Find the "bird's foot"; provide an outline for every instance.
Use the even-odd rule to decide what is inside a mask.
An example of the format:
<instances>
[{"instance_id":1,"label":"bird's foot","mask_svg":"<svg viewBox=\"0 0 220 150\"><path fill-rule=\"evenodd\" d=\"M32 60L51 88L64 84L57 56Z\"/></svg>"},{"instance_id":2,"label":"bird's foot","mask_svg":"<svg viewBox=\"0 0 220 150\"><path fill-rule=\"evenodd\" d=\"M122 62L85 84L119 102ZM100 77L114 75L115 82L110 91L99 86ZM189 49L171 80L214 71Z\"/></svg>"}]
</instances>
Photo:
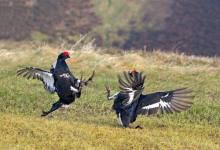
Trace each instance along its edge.
<instances>
[{"instance_id":1,"label":"bird's foot","mask_svg":"<svg viewBox=\"0 0 220 150\"><path fill-rule=\"evenodd\" d=\"M137 129L142 129L144 128L139 125L138 125L134 128Z\"/></svg>"},{"instance_id":2,"label":"bird's foot","mask_svg":"<svg viewBox=\"0 0 220 150\"><path fill-rule=\"evenodd\" d=\"M42 112L41 117L44 117L48 115L50 113L43 111Z\"/></svg>"}]
</instances>

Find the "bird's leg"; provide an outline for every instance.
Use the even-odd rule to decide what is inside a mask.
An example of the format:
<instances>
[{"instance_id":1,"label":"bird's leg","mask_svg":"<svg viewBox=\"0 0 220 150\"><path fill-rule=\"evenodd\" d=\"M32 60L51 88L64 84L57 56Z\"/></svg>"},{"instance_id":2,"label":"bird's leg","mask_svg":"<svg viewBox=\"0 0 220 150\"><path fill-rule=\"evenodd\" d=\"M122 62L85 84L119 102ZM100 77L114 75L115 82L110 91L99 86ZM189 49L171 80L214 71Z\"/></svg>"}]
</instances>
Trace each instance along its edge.
<instances>
[{"instance_id":1,"label":"bird's leg","mask_svg":"<svg viewBox=\"0 0 220 150\"><path fill-rule=\"evenodd\" d=\"M76 97L79 98L80 98L81 94L81 90L80 88L79 92L76 93Z\"/></svg>"},{"instance_id":2,"label":"bird's leg","mask_svg":"<svg viewBox=\"0 0 220 150\"><path fill-rule=\"evenodd\" d=\"M111 91L109 87L110 86L105 85L106 92L107 96L106 94L108 100L115 100L117 97L119 93L120 92L115 93L114 95L110 96Z\"/></svg>"},{"instance_id":3,"label":"bird's leg","mask_svg":"<svg viewBox=\"0 0 220 150\"><path fill-rule=\"evenodd\" d=\"M83 79L82 74L81 77L82 86L87 86L89 82L91 82L92 81L94 76L95 76L95 71L93 71L92 75L86 80Z\"/></svg>"},{"instance_id":4,"label":"bird's leg","mask_svg":"<svg viewBox=\"0 0 220 150\"><path fill-rule=\"evenodd\" d=\"M43 111L41 116L43 117L46 116L59 108L63 105L59 100L58 102L54 103L49 111Z\"/></svg>"},{"instance_id":5,"label":"bird's leg","mask_svg":"<svg viewBox=\"0 0 220 150\"><path fill-rule=\"evenodd\" d=\"M110 97L110 93L111 91L109 86L105 85L106 92L107 96L107 99L110 100L109 97Z\"/></svg>"}]
</instances>

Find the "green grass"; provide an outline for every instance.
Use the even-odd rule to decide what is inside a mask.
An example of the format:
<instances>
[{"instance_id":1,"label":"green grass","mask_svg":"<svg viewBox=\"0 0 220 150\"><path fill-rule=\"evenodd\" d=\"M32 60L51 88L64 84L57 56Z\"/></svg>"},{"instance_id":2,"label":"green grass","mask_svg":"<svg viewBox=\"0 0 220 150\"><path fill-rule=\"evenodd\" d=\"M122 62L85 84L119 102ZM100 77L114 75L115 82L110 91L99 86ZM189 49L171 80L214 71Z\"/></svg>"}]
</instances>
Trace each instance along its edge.
<instances>
[{"instance_id":1,"label":"green grass","mask_svg":"<svg viewBox=\"0 0 220 150\"><path fill-rule=\"evenodd\" d=\"M89 76L95 68L96 74L93 84L83 90L82 97L72 104L68 110L60 110L45 118L40 117L41 111L50 108L50 105L59 98L55 95L51 95L44 91L42 84L38 81L25 79L20 77L16 77L16 70L25 66L34 66L48 69L56 57L58 51L55 46L32 44L34 43L18 43L7 41L1 41L0 44L0 84L0 149L108 149L220 149L220 59L214 58L189 57L172 53L168 54L157 52L150 53L138 52L121 53L104 51L75 51L72 55L73 58L67 61L72 72L78 76L83 72L85 76ZM195 95L194 104L190 109L182 113L170 115L161 115L149 117L141 116L131 126L133 129L136 125L140 125L145 128L143 130L125 129L117 125L116 117L111 108L112 103L106 100L104 88L104 84L109 84L114 92L118 91L117 84L117 74L124 70L133 69L142 70L147 76L144 93L162 90L168 90L183 87L188 87L193 90L193 94Z\"/></svg>"}]
</instances>

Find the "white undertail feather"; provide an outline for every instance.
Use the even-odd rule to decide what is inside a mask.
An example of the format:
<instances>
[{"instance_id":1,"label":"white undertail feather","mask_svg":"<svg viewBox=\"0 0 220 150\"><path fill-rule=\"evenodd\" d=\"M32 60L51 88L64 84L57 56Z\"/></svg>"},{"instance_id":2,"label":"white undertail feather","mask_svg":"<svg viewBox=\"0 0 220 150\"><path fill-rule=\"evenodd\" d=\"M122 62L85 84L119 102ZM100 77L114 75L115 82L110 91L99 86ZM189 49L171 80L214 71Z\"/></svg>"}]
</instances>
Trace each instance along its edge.
<instances>
[{"instance_id":1,"label":"white undertail feather","mask_svg":"<svg viewBox=\"0 0 220 150\"><path fill-rule=\"evenodd\" d=\"M75 85L77 87L81 86L80 85L81 80L78 79Z\"/></svg>"},{"instance_id":2,"label":"white undertail feather","mask_svg":"<svg viewBox=\"0 0 220 150\"><path fill-rule=\"evenodd\" d=\"M129 95L129 99L127 103L127 104L131 104L132 100L133 102L134 96L134 95L136 91L134 91L134 90L130 92Z\"/></svg>"},{"instance_id":3,"label":"white undertail feather","mask_svg":"<svg viewBox=\"0 0 220 150\"><path fill-rule=\"evenodd\" d=\"M66 109L70 107L70 105L65 105L64 103L61 107Z\"/></svg>"},{"instance_id":4,"label":"white undertail feather","mask_svg":"<svg viewBox=\"0 0 220 150\"><path fill-rule=\"evenodd\" d=\"M78 93L80 91L72 86L70 88L71 91Z\"/></svg>"},{"instance_id":5,"label":"white undertail feather","mask_svg":"<svg viewBox=\"0 0 220 150\"><path fill-rule=\"evenodd\" d=\"M118 117L118 123L119 125L123 125L121 118L121 114L119 112Z\"/></svg>"},{"instance_id":6,"label":"white undertail feather","mask_svg":"<svg viewBox=\"0 0 220 150\"><path fill-rule=\"evenodd\" d=\"M108 100L115 100L118 96L119 92L118 92L113 95L109 97L108 96Z\"/></svg>"},{"instance_id":7,"label":"white undertail feather","mask_svg":"<svg viewBox=\"0 0 220 150\"><path fill-rule=\"evenodd\" d=\"M134 97L136 90L134 90L131 88L124 88L128 91L126 92L130 92L127 94L129 95L129 99L127 103L126 102L127 105L131 104L134 99Z\"/></svg>"}]
</instances>

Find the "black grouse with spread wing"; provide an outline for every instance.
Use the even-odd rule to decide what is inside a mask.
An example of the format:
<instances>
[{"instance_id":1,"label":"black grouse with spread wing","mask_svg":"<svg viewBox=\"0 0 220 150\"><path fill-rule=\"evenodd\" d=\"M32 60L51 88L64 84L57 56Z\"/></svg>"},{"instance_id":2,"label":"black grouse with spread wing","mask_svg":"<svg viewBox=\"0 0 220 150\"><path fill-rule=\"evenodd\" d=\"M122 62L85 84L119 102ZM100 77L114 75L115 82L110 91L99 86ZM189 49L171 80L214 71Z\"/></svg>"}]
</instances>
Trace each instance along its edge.
<instances>
[{"instance_id":1,"label":"black grouse with spread wing","mask_svg":"<svg viewBox=\"0 0 220 150\"><path fill-rule=\"evenodd\" d=\"M145 115L149 115L154 114L158 112L165 113L171 113L180 112L190 107L193 103L193 96L190 95L191 91L184 88L177 89L168 91L158 92L152 93L145 95L142 94L144 87L144 83L146 76L143 76L143 74L138 72L134 70L135 71L129 72L124 72L123 75L125 80L123 80L121 76L118 76L118 79L120 91L112 96L110 96L110 88L106 86L107 96L108 100L114 100L113 108L116 112L119 124L125 127L129 127L130 123L134 122L139 114Z\"/></svg>"},{"instance_id":2,"label":"black grouse with spread wing","mask_svg":"<svg viewBox=\"0 0 220 150\"><path fill-rule=\"evenodd\" d=\"M87 85L89 81L93 80L94 75L94 71L93 74L87 80L83 80L81 75L81 79L77 79L70 71L65 61L67 58L71 58L68 51L65 51L60 54L56 60L52 65L50 71L46 71L38 68L32 67L28 67L21 69L17 71L17 75L20 75L27 78L28 79L32 78L33 79L37 79L42 81L44 85L45 90L46 90L51 93L57 92L58 96L59 96L59 100L53 104L50 110L48 111L43 111L42 115L40 116L45 116L59 108L64 105L68 105L75 101L75 98L79 98L81 94L82 87Z\"/></svg>"}]
</instances>

